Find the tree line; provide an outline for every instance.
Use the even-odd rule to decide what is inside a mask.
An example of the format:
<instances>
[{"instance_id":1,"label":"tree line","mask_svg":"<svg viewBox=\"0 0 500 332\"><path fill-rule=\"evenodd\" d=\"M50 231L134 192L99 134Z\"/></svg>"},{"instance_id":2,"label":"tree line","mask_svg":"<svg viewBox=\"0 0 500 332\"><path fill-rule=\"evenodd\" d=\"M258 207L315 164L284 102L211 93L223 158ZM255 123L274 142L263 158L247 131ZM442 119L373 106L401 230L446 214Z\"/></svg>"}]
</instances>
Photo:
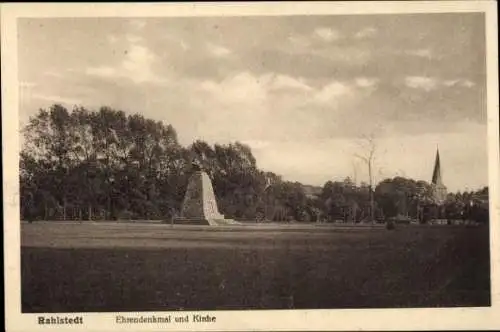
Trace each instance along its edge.
<instances>
[{"instance_id":1,"label":"tree line","mask_svg":"<svg viewBox=\"0 0 500 332\"><path fill-rule=\"evenodd\" d=\"M400 217L424 221L436 217L485 219L484 214L487 188L477 192L450 194L443 207L432 203L430 185L426 182L398 177L381 181L373 190L371 185L353 183L348 177L344 181L328 182L322 187L312 188L297 182L285 181L277 174L259 169L250 147L239 142L211 145L199 139L185 148L179 143L176 130L169 124L147 118L138 114L127 115L121 111L102 106L99 110L90 110L79 106L70 111L61 105L56 104L47 109L40 109L23 129L24 142L20 156L20 182L21 216L22 220L105 220L152 219L167 220L179 214L193 162L201 165L211 178L221 212L229 218L262 221L336 221L357 222L367 220Z\"/></svg>"}]
</instances>

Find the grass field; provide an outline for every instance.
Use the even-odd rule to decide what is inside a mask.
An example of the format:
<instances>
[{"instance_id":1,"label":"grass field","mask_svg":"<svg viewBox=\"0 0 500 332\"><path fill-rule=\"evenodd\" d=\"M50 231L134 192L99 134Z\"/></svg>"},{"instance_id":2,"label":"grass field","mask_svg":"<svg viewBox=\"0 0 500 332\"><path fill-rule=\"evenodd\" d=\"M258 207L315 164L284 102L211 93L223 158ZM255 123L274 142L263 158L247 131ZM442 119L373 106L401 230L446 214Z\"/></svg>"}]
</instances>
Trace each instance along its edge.
<instances>
[{"instance_id":1,"label":"grass field","mask_svg":"<svg viewBox=\"0 0 500 332\"><path fill-rule=\"evenodd\" d=\"M489 252L488 228L484 227L442 226L400 226L391 232L382 227L248 226L215 227L148 224L112 224L33 223L21 225L22 312L90 312L172 310L332 308L439 307L474 306L490 306Z\"/></svg>"}]
</instances>

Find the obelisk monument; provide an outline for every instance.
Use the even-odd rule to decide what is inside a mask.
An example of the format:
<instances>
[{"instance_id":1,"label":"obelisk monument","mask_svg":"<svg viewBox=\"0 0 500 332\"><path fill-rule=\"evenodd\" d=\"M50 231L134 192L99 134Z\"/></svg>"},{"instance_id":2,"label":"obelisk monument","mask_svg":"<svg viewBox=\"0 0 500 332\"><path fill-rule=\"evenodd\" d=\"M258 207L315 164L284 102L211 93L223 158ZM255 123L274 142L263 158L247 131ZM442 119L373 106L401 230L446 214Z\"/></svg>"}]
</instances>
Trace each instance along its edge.
<instances>
[{"instance_id":1,"label":"obelisk monument","mask_svg":"<svg viewBox=\"0 0 500 332\"><path fill-rule=\"evenodd\" d=\"M207 173L197 164L193 164L193 172L189 179L185 195L181 208L180 217L173 220L177 224L217 225L226 224L233 224L234 220L226 219L219 211L212 183Z\"/></svg>"}]
</instances>

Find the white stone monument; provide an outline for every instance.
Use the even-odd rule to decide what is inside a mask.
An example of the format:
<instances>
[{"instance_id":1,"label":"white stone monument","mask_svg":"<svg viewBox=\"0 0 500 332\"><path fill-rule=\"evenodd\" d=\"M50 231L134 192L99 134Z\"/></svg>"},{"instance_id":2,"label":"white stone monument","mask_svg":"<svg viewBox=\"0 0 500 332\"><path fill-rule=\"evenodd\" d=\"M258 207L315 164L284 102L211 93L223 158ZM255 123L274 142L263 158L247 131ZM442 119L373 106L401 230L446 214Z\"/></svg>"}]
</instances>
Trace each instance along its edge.
<instances>
[{"instance_id":1,"label":"white stone monument","mask_svg":"<svg viewBox=\"0 0 500 332\"><path fill-rule=\"evenodd\" d=\"M206 172L203 171L199 166L195 166L194 171L189 180L185 195L181 209L180 217L174 219L174 223L179 224L213 225L232 224L236 224L233 220L225 218L219 211L211 180Z\"/></svg>"}]
</instances>

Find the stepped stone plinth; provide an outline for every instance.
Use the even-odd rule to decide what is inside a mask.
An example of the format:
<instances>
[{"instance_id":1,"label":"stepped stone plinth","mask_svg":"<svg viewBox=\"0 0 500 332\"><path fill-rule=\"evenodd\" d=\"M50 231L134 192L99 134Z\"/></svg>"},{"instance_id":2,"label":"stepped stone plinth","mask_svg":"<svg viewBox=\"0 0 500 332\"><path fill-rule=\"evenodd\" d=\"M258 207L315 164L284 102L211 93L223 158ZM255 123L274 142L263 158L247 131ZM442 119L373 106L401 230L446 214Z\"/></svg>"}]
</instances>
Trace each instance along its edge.
<instances>
[{"instance_id":1,"label":"stepped stone plinth","mask_svg":"<svg viewBox=\"0 0 500 332\"><path fill-rule=\"evenodd\" d=\"M191 176L189 180L181 210L180 217L174 219L174 223L179 224L212 225L236 224L233 220L227 219L219 212L217 203L213 188L212 183L207 173L201 170L196 170Z\"/></svg>"}]
</instances>

